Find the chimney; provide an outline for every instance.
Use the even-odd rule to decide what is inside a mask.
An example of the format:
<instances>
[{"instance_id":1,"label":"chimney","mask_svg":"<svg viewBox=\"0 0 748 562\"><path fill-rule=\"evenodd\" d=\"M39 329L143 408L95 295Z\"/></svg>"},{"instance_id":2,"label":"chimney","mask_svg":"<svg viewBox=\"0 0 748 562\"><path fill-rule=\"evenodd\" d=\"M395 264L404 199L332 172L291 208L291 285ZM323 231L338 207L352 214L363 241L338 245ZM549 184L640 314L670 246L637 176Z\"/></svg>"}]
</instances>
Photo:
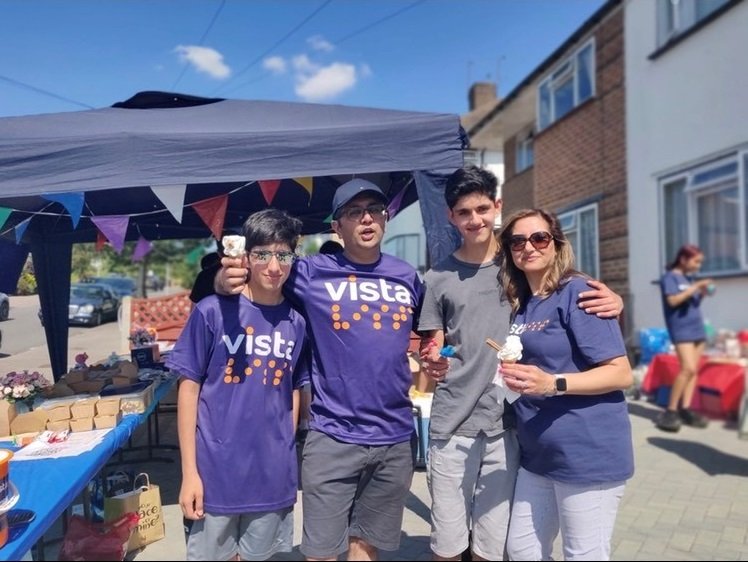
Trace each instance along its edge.
<instances>
[{"instance_id":1,"label":"chimney","mask_svg":"<svg viewBox=\"0 0 748 562\"><path fill-rule=\"evenodd\" d=\"M469 94L469 112L485 104L495 101L497 99L496 84L492 82L476 82L470 87Z\"/></svg>"}]
</instances>

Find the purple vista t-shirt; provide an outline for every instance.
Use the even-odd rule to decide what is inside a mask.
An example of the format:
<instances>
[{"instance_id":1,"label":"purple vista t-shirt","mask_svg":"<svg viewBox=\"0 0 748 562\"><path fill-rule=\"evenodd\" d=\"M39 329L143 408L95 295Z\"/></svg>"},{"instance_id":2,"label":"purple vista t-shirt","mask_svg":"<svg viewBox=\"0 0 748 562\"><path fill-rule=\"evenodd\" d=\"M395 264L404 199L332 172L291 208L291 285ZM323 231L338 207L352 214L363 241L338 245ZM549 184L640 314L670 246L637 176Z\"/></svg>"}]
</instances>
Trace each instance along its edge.
<instances>
[{"instance_id":1,"label":"purple vista t-shirt","mask_svg":"<svg viewBox=\"0 0 748 562\"><path fill-rule=\"evenodd\" d=\"M599 395L523 396L514 403L521 454L521 466L531 472L564 482L586 483L623 481L631 477L634 471L631 427L625 397L620 390ZM573 376L584 376L583 372L600 363L626 354L624 342L617 320L599 318L580 309L577 304L578 294L589 288L584 277L573 277L547 298L533 297L519 309L509 333L519 335L523 345L521 363L536 366L549 373L580 373Z\"/></svg>"},{"instance_id":2,"label":"purple vista t-shirt","mask_svg":"<svg viewBox=\"0 0 748 562\"><path fill-rule=\"evenodd\" d=\"M335 255L317 254L297 261L283 291L306 318L312 351L312 393L310 427L343 442L367 445L389 445L409 440L414 430L409 390L412 380L407 354L410 336L423 294L423 286L414 268L401 259L383 253L375 264L362 265L351 262L340 253Z\"/></svg>"},{"instance_id":3,"label":"purple vista t-shirt","mask_svg":"<svg viewBox=\"0 0 748 562\"><path fill-rule=\"evenodd\" d=\"M206 513L221 514L273 511L291 506L296 502L298 482L296 451L292 412L292 391L308 381L308 350L304 349L306 325L304 318L285 301L277 306L257 305L243 295L227 296L212 295L201 300L194 308L174 348L166 359L166 367L186 378L201 384L198 402L196 444L197 467L204 486L204 505Z\"/></svg>"},{"instance_id":4,"label":"purple vista t-shirt","mask_svg":"<svg viewBox=\"0 0 748 562\"><path fill-rule=\"evenodd\" d=\"M702 341L706 339L706 332L700 307L702 299L701 293L696 293L677 307L671 307L667 302L667 296L678 294L692 286L693 279L675 271L668 271L660 278L663 311L670 338L673 343L696 341Z\"/></svg>"}]
</instances>

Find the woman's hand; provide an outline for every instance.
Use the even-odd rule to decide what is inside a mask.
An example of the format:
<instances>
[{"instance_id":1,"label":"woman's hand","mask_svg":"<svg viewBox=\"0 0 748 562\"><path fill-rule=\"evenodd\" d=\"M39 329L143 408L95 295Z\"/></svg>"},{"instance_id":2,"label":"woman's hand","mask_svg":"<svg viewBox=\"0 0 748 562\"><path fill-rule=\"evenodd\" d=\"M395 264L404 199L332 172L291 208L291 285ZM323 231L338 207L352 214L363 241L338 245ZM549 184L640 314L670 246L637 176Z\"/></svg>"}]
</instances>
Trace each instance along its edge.
<instances>
[{"instance_id":1,"label":"woman's hand","mask_svg":"<svg viewBox=\"0 0 748 562\"><path fill-rule=\"evenodd\" d=\"M222 295L231 295L241 293L247 281L248 268L247 257L245 256L234 258L225 256L221 258L221 266L216 275L214 282L214 289L216 293Z\"/></svg>"},{"instance_id":2,"label":"woman's hand","mask_svg":"<svg viewBox=\"0 0 748 562\"><path fill-rule=\"evenodd\" d=\"M505 384L509 389L520 394L550 395L555 394L555 377L535 366L516 363L501 363L499 367L499 372L502 377Z\"/></svg>"}]
</instances>

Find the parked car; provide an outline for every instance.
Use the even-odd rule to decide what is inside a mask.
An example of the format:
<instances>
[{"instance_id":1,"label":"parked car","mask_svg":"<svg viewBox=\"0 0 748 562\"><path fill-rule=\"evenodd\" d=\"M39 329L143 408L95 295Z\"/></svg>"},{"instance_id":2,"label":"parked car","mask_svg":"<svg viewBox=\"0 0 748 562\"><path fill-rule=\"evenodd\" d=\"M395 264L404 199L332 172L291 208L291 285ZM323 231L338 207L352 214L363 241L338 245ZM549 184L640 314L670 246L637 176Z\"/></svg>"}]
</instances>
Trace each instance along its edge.
<instances>
[{"instance_id":1,"label":"parked car","mask_svg":"<svg viewBox=\"0 0 748 562\"><path fill-rule=\"evenodd\" d=\"M146 277L146 289L153 291L159 291L164 290L165 282L159 275L155 274L148 274Z\"/></svg>"},{"instance_id":2,"label":"parked car","mask_svg":"<svg viewBox=\"0 0 748 562\"><path fill-rule=\"evenodd\" d=\"M117 320L120 301L114 292L113 288L106 284L90 283L73 283L70 290L70 301L68 309L68 324L81 324L93 326L97 326L106 321ZM41 308L38 313L42 326L44 323Z\"/></svg>"},{"instance_id":3,"label":"parked car","mask_svg":"<svg viewBox=\"0 0 748 562\"><path fill-rule=\"evenodd\" d=\"M10 303L8 295L4 293L0 292L0 321L4 321L8 320L9 316Z\"/></svg>"},{"instance_id":4,"label":"parked car","mask_svg":"<svg viewBox=\"0 0 748 562\"><path fill-rule=\"evenodd\" d=\"M82 282L87 283L107 284L112 287L120 302L124 296L139 296L138 294L137 283L132 278L121 276L103 276L101 277L93 277L87 278Z\"/></svg>"}]
</instances>

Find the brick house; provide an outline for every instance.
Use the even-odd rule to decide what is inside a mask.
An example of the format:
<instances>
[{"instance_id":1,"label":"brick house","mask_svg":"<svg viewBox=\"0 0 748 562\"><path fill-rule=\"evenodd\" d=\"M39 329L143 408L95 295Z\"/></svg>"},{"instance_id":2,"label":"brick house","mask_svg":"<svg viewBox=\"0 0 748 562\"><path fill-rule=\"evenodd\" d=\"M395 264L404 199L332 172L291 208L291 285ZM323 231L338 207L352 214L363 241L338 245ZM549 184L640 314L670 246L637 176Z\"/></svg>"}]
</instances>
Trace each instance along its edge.
<instances>
[{"instance_id":1,"label":"brick house","mask_svg":"<svg viewBox=\"0 0 748 562\"><path fill-rule=\"evenodd\" d=\"M483 128L501 128L504 141L505 180L502 189L504 218L520 208L543 207L557 213L574 248L579 269L604 282L629 301L627 209L623 3L619 0L609 0L511 92L474 129L474 135Z\"/></svg>"}]
</instances>

